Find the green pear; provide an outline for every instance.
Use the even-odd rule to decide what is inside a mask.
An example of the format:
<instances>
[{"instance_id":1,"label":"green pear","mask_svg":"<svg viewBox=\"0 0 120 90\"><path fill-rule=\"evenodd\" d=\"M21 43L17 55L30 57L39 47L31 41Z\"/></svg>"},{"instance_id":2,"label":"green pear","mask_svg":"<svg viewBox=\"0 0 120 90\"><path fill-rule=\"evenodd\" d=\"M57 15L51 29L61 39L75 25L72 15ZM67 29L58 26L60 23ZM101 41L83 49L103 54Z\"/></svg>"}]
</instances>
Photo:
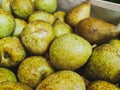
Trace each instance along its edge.
<instances>
[{"instance_id":1,"label":"green pear","mask_svg":"<svg viewBox=\"0 0 120 90\"><path fill-rule=\"evenodd\" d=\"M35 0L35 6L37 10L40 10L45 11L49 13L52 13L56 11L57 7L57 0Z\"/></svg>"},{"instance_id":2,"label":"green pear","mask_svg":"<svg viewBox=\"0 0 120 90\"><path fill-rule=\"evenodd\" d=\"M75 70L79 68L85 64L90 56L92 51L92 46L89 44L90 43L81 37L75 34L70 33L68 34L60 35L60 36L54 39L50 46L49 52L49 56L51 64L57 69L62 69Z\"/></svg>"},{"instance_id":3,"label":"green pear","mask_svg":"<svg viewBox=\"0 0 120 90\"><path fill-rule=\"evenodd\" d=\"M16 17L23 19L27 19L29 16L30 15L34 12L34 7L31 1L29 0L12 0L11 5L12 10Z\"/></svg>"},{"instance_id":4,"label":"green pear","mask_svg":"<svg viewBox=\"0 0 120 90\"><path fill-rule=\"evenodd\" d=\"M2 82L9 81L13 82L17 82L17 79L14 73L10 70L9 69L0 67L0 84Z\"/></svg>"},{"instance_id":5,"label":"green pear","mask_svg":"<svg viewBox=\"0 0 120 90\"><path fill-rule=\"evenodd\" d=\"M17 18L15 18L15 22L16 24L15 29L13 33L13 36L20 37L22 32L22 31L27 24L28 23L24 20Z\"/></svg>"},{"instance_id":6,"label":"green pear","mask_svg":"<svg viewBox=\"0 0 120 90\"><path fill-rule=\"evenodd\" d=\"M94 48L93 52L90 58L85 66L84 74L88 79L93 80L103 80L114 83L118 83L120 80L120 48L117 47L116 49L115 45L109 44L103 44L99 46L95 48Z\"/></svg>"},{"instance_id":7,"label":"green pear","mask_svg":"<svg viewBox=\"0 0 120 90\"><path fill-rule=\"evenodd\" d=\"M76 34L81 36L92 44L101 44L106 42L116 37L117 37L120 32L120 29L116 26L105 21L98 18L90 17L85 19L84 19L77 24L75 28L75 32Z\"/></svg>"},{"instance_id":8,"label":"green pear","mask_svg":"<svg viewBox=\"0 0 120 90\"><path fill-rule=\"evenodd\" d=\"M17 37L13 37L9 36L10 37L7 37L0 39L0 66L9 67L14 66L21 62L26 56L26 53L24 48L21 42Z\"/></svg>"},{"instance_id":9,"label":"green pear","mask_svg":"<svg viewBox=\"0 0 120 90\"><path fill-rule=\"evenodd\" d=\"M31 22L35 21L36 20L42 20L47 22L52 25L55 21L56 19L54 15L53 17L53 15L48 13L44 11L37 11L33 13L29 16L28 21Z\"/></svg>"},{"instance_id":10,"label":"green pear","mask_svg":"<svg viewBox=\"0 0 120 90\"><path fill-rule=\"evenodd\" d=\"M43 80L38 86L36 89L37 90L86 90L84 81L83 80L81 76L75 72L73 71L65 70L61 70L63 71L59 71L50 75Z\"/></svg>"},{"instance_id":11,"label":"green pear","mask_svg":"<svg viewBox=\"0 0 120 90\"><path fill-rule=\"evenodd\" d=\"M54 35L52 26L46 22L41 20L37 20L37 21L32 22L27 25L24 29L21 34L21 39L27 50L31 52L33 54L37 55L41 55L45 53L48 49L49 45L54 38L55 37Z\"/></svg>"},{"instance_id":12,"label":"green pear","mask_svg":"<svg viewBox=\"0 0 120 90\"><path fill-rule=\"evenodd\" d=\"M56 17L56 19L64 22L65 20L66 13L63 11L57 11L52 14Z\"/></svg>"},{"instance_id":13,"label":"green pear","mask_svg":"<svg viewBox=\"0 0 120 90\"><path fill-rule=\"evenodd\" d=\"M0 38L7 37L5 36L10 36L12 33L15 27L15 22L14 18L11 14L7 12L2 9L0 9Z\"/></svg>"},{"instance_id":14,"label":"green pear","mask_svg":"<svg viewBox=\"0 0 120 90\"><path fill-rule=\"evenodd\" d=\"M7 12L12 13L12 10L10 4L12 0L2 0L2 1L1 5L3 10Z\"/></svg>"},{"instance_id":15,"label":"green pear","mask_svg":"<svg viewBox=\"0 0 120 90\"><path fill-rule=\"evenodd\" d=\"M72 26L70 26L66 23L59 20L58 20L54 23L53 27L53 31L56 37L60 37L58 36L65 34L72 33L73 31L71 27Z\"/></svg>"},{"instance_id":16,"label":"green pear","mask_svg":"<svg viewBox=\"0 0 120 90\"><path fill-rule=\"evenodd\" d=\"M25 84L29 85L29 86L34 88L37 87L38 84L45 78L49 75L55 71L53 69L45 58L41 56L32 56L27 58L19 65L18 72L18 78L20 82Z\"/></svg>"},{"instance_id":17,"label":"green pear","mask_svg":"<svg viewBox=\"0 0 120 90\"><path fill-rule=\"evenodd\" d=\"M80 4L75 7L72 8L66 15L66 19L65 19L68 24L72 26L76 26L78 22L79 22L84 19L90 17L90 12L91 6L89 2L84 2Z\"/></svg>"},{"instance_id":18,"label":"green pear","mask_svg":"<svg viewBox=\"0 0 120 90\"><path fill-rule=\"evenodd\" d=\"M99 80L97 81L92 82L87 86L87 90L120 90L120 88L111 83L106 81Z\"/></svg>"},{"instance_id":19,"label":"green pear","mask_svg":"<svg viewBox=\"0 0 120 90\"><path fill-rule=\"evenodd\" d=\"M2 82L4 83L0 83L0 90L34 90L32 88L27 85L23 84L19 82Z\"/></svg>"}]
</instances>

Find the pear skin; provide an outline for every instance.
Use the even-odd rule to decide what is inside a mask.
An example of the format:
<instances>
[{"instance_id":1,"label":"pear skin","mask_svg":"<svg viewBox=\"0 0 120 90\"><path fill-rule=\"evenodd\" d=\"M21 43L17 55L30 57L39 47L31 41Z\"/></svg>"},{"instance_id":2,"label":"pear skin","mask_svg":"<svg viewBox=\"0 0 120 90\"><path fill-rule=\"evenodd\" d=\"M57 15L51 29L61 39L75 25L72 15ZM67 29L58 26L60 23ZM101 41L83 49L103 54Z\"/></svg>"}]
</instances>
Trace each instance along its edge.
<instances>
[{"instance_id":1,"label":"pear skin","mask_svg":"<svg viewBox=\"0 0 120 90\"><path fill-rule=\"evenodd\" d=\"M86 90L84 81L80 75L73 71L67 70L61 70L63 71L59 71L50 75L43 80L38 86L36 89L37 90Z\"/></svg>"},{"instance_id":2,"label":"pear skin","mask_svg":"<svg viewBox=\"0 0 120 90\"><path fill-rule=\"evenodd\" d=\"M84 18L88 18L90 15L91 6L89 2L84 2L80 4L73 8L67 13L66 17L66 21L69 25L74 26L80 21L84 19Z\"/></svg>"},{"instance_id":3,"label":"pear skin","mask_svg":"<svg viewBox=\"0 0 120 90\"><path fill-rule=\"evenodd\" d=\"M75 32L76 34L81 36L92 44L101 44L106 42L116 37L118 37L116 36L120 33L120 29L116 29L118 28L114 25L98 18L90 17L85 19L84 19L77 24L75 28Z\"/></svg>"},{"instance_id":4,"label":"pear skin","mask_svg":"<svg viewBox=\"0 0 120 90\"><path fill-rule=\"evenodd\" d=\"M101 80L97 80L99 81L94 81L90 83L87 87L87 90L120 90L120 88L109 82Z\"/></svg>"}]
</instances>

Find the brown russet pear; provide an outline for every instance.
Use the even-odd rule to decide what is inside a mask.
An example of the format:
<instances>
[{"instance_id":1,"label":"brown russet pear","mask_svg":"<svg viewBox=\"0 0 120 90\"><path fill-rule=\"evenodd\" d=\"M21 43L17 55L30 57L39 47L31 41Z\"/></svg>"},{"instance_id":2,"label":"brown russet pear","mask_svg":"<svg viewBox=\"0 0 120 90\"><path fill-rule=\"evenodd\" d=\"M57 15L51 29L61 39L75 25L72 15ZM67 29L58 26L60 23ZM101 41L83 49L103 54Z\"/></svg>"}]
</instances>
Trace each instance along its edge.
<instances>
[{"instance_id":1,"label":"brown russet pear","mask_svg":"<svg viewBox=\"0 0 120 90\"><path fill-rule=\"evenodd\" d=\"M114 38L120 33L120 29L118 28L119 26L118 27L112 24L100 19L92 17L91 17L84 19L77 24L75 28L75 32L76 34L81 36L92 44L100 44L112 39L113 38Z\"/></svg>"},{"instance_id":2,"label":"brown russet pear","mask_svg":"<svg viewBox=\"0 0 120 90\"><path fill-rule=\"evenodd\" d=\"M74 7L69 11L68 12L66 15L66 21L69 25L74 26L80 21L85 18L88 18L90 15L91 6L89 2L84 2L80 4L75 7Z\"/></svg>"}]
</instances>

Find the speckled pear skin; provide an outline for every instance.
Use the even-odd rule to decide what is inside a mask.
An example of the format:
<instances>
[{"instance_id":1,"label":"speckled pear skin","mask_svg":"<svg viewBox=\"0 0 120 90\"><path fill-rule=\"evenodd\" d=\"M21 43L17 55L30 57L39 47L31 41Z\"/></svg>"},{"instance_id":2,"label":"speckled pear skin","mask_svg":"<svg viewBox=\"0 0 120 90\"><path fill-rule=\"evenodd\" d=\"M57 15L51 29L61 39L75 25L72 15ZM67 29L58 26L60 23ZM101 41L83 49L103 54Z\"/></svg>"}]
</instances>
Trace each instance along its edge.
<instances>
[{"instance_id":1,"label":"speckled pear skin","mask_svg":"<svg viewBox=\"0 0 120 90\"><path fill-rule=\"evenodd\" d=\"M50 47L49 54L50 61L53 66L57 69L61 69L60 70L64 69L75 70L79 68L85 64L90 56L92 52L92 48L88 41L87 41L81 37L77 35L70 33L72 34L65 34L60 36L55 39L54 40L51 45Z\"/></svg>"},{"instance_id":2,"label":"speckled pear skin","mask_svg":"<svg viewBox=\"0 0 120 90\"><path fill-rule=\"evenodd\" d=\"M35 0L35 7L38 11L43 10L41 11L45 11L49 13L54 13L56 11L57 7L57 0Z\"/></svg>"},{"instance_id":3,"label":"speckled pear skin","mask_svg":"<svg viewBox=\"0 0 120 90\"><path fill-rule=\"evenodd\" d=\"M66 23L60 20L56 20L56 21L53 26L53 31L55 36L58 37L61 35L66 34L74 32L73 31L71 27L72 26L70 26Z\"/></svg>"},{"instance_id":4,"label":"speckled pear skin","mask_svg":"<svg viewBox=\"0 0 120 90\"><path fill-rule=\"evenodd\" d=\"M29 86L34 88L37 87L38 84L45 78L49 75L54 72L53 68L51 67L49 63L44 57L38 56L32 56L27 58L20 64L20 65L18 69L18 75L17 73L18 78L21 83L25 83L25 84L29 85Z\"/></svg>"},{"instance_id":5,"label":"speckled pear skin","mask_svg":"<svg viewBox=\"0 0 120 90\"><path fill-rule=\"evenodd\" d=\"M120 40L116 38L115 39L111 39L108 43L115 47L116 49L120 49Z\"/></svg>"},{"instance_id":6,"label":"speckled pear skin","mask_svg":"<svg viewBox=\"0 0 120 90\"><path fill-rule=\"evenodd\" d=\"M28 19L28 22L32 22L36 20L42 20L47 22L52 25L55 21L56 20L55 16L51 14L44 11L36 11L30 15Z\"/></svg>"},{"instance_id":7,"label":"speckled pear skin","mask_svg":"<svg viewBox=\"0 0 120 90\"><path fill-rule=\"evenodd\" d=\"M11 5L12 10L15 16L22 19L27 19L29 16L30 15L34 12L34 8L32 3L31 0L20 0L22 1L16 0L12 0Z\"/></svg>"},{"instance_id":8,"label":"speckled pear skin","mask_svg":"<svg viewBox=\"0 0 120 90\"><path fill-rule=\"evenodd\" d=\"M49 46L49 45L54 38L55 37L53 33L53 29L51 25L44 21L38 20L33 22L32 22L27 25L22 32L21 37L23 43L28 51L29 51L33 54L38 55L40 55L46 52Z\"/></svg>"},{"instance_id":9,"label":"speckled pear skin","mask_svg":"<svg viewBox=\"0 0 120 90\"><path fill-rule=\"evenodd\" d=\"M120 32L120 30L117 29L116 26L105 21L98 18L93 17L89 17L89 18L84 19L77 24L75 28L75 33L78 35L82 36L84 38L92 44L101 44L106 42L116 37L117 37L117 36Z\"/></svg>"},{"instance_id":10,"label":"speckled pear skin","mask_svg":"<svg viewBox=\"0 0 120 90\"><path fill-rule=\"evenodd\" d=\"M120 90L120 88L111 83L106 81L99 80L97 81L92 82L87 86L87 90Z\"/></svg>"},{"instance_id":11,"label":"speckled pear skin","mask_svg":"<svg viewBox=\"0 0 120 90\"><path fill-rule=\"evenodd\" d=\"M7 37L0 39L0 66L9 67L15 66L21 62L26 56L26 52L19 38L11 36L10 36L8 37Z\"/></svg>"},{"instance_id":12,"label":"speckled pear skin","mask_svg":"<svg viewBox=\"0 0 120 90\"><path fill-rule=\"evenodd\" d=\"M59 71L50 75L41 82L36 89L37 90L86 90L85 87L84 81L83 80L81 76L73 71L67 70L62 70L64 71Z\"/></svg>"},{"instance_id":13,"label":"speckled pear skin","mask_svg":"<svg viewBox=\"0 0 120 90\"><path fill-rule=\"evenodd\" d=\"M0 67L0 84L2 82L9 81L13 82L17 82L17 79L14 73L10 70L9 69Z\"/></svg>"},{"instance_id":14,"label":"speckled pear skin","mask_svg":"<svg viewBox=\"0 0 120 90\"><path fill-rule=\"evenodd\" d=\"M84 74L85 76L91 80L103 80L108 81L114 83L116 83L120 81L120 52L119 54L120 50L120 49L114 47L113 45L109 44L103 44L99 46L94 49L90 59L88 61L85 67Z\"/></svg>"},{"instance_id":15,"label":"speckled pear skin","mask_svg":"<svg viewBox=\"0 0 120 90\"><path fill-rule=\"evenodd\" d=\"M12 10L10 4L12 0L2 0L1 5L2 9L7 12L12 13Z\"/></svg>"},{"instance_id":16,"label":"speckled pear skin","mask_svg":"<svg viewBox=\"0 0 120 90\"><path fill-rule=\"evenodd\" d=\"M7 37L5 36L10 36L12 33L15 27L15 22L14 18L11 14L7 12L2 9L0 9L0 38Z\"/></svg>"},{"instance_id":17,"label":"speckled pear skin","mask_svg":"<svg viewBox=\"0 0 120 90\"><path fill-rule=\"evenodd\" d=\"M72 26L76 26L78 22L79 22L84 19L90 17L90 14L91 6L89 2L84 2L80 4L70 10L69 11L66 15L65 21L70 25Z\"/></svg>"},{"instance_id":18,"label":"speckled pear skin","mask_svg":"<svg viewBox=\"0 0 120 90\"><path fill-rule=\"evenodd\" d=\"M4 83L0 83L0 90L34 90L32 88L27 85L23 84L19 82L2 82Z\"/></svg>"},{"instance_id":19,"label":"speckled pear skin","mask_svg":"<svg viewBox=\"0 0 120 90\"><path fill-rule=\"evenodd\" d=\"M15 18L15 23L16 25L14 31L12 35L18 37L20 37L22 32L22 31L27 24L27 22L25 20L17 18Z\"/></svg>"},{"instance_id":20,"label":"speckled pear skin","mask_svg":"<svg viewBox=\"0 0 120 90\"><path fill-rule=\"evenodd\" d=\"M64 11L57 11L52 14L56 17L56 19L64 22L65 20L66 12Z\"/></svg>"}]
</instances>

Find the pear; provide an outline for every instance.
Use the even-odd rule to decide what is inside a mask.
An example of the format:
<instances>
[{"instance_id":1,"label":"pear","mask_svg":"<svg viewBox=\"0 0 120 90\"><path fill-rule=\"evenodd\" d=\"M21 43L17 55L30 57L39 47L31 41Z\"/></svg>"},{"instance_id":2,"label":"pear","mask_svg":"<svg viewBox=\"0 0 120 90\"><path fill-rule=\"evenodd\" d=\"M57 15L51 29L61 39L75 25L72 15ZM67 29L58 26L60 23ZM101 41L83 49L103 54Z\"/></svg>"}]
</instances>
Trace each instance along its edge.
<instances>
[{"instance_id":1,"label":"pear","mask_svg":"<svg viewBox=\"0 0 120 90\"><path fill-rule=\"evenodd\" d=\"M34 88L37 87L38 84L45 78L49 75L54 72L53 68L51 67L49 63L44 57L40 56L33 56L26 58L19 66L18 71L18 75L17 73L19 81L22 83L29 85L29 86Z\"/></svg>"},{"instance_id":2,"label":"pear","mask_svg":"<svg viewBox=\"0 0 120 90\"><path fill-rule=\"evenodd\" d=\"M24 29L21 34L21 39L27 50L33 54L37 55L41 55L45 53L47 50L49 46L49 45L54 38L55 37L53 33L53 29L51 25L46 22L41 20L37 20L37 21L32 22L27 25Z\"/></svg>"},{"instance_id":3,"label":"pear","mask_svg":"<svg viewBox=\"0 0 120 90\"><path fill-rule=\"evenodd\" d=\"M16 37L8 36L10 37L7 37L0 39L0 66L9 67L15 66L21 62L26 56L26 53L24 48L20 40L21 39L19 39Z\"/></svg>"},{"instance_id":4,"label":"pear","mask_svg":"<svg viewBox=\"0 0 120 90\"><path fill-rule=\"evenodd\" d=\"M52 14L56 17L56 19L64 22L65 20L66 12L62 11L57 11Z\"/></svg>"},{"instance_id":5,"label":"pear","mask_svg":"<svg viewBox=\"0 0 120 90\"><path fill-rule=\"evenodd\" d=\"M120 88L109 82L101 80L97 80L99 81L95 81L91 83L87 86L87 90L120 90Z\"/></svg>"},{"instance_id":6,"label":"pear","mask_svg":"<svg viewBox=\"0 0 120 90\"><path fill-rule=\"evenodd\" d=\"M85 19L84 19L77 24L75 28L75 32L76 34L81 36L92 44L101 44L106 42L116 37L118 37L116 36L120 33L120 29L117 29L117 27L115 25L108 23L107 22L97 18L90 17Z\"/></svg>"},{"instance_id":7,"label":"pear","mask_svg":"<svg viewBox=\"0 0 120 90\"><path fill-rule=\"evenodd\" d=\"M45 11L49 13L52 13L56 11L57 7L57 0L35 0L35 6L38 11L40 10Z\"/></svg>"},{"instance_id":8,"label":"pear","mask_svg":"<svg viewBox=\"0 0 120 90\"><path fill-rule=\"evenodd\" d=\"M29 16L30 15L33 13L34 9L34 7L31 1L29 0L12 0L11 5L12 10L16 17L23 19L27 19Z\"/></svg>"},{"instance_id":9,"label":"pear","mask_svg":"<svg viewBox=\"0 0 120 90\"><path fill-rule=\"evenodd\" d=\"M0 38L7 37L5 36L10 36L12 33L15 27L15 22L14 18L11 14L7 12L2 9L0 9Z\"/></svg>"},{"instance_id":10,"label":"pear","mask_svg":"<svg viewBox=\"0 0 120 90\"><path fill-rule=\"evenodd\" d=\"M72 8L66 15L66 19L65 19L68 24L72 26L76 26L77 23L82 20L86 18L90 17L90 12L91 6L89 2L84 2L80 4L75 7Z\"/></svg>"},{"instance_id":11,"label":"pear","mask_svg":"<svg viewBox=\"0 0 120 90\"><path fill-rule=\"evenodd\" d=\"M0 90L34 90L32 88L27 85L23 84L19 82L2 82L4 83L0 83Z\"/></svg>"},{"instance_id":12,"label":"pear","mask_svg":"<svg viewBox=\"0 0 120 90\"><path fill-rule=\"evenodd\" d=\"M93 80L103 80L114 83L118 83L120 80L120 48L117 47L116 49L115 45L109 44L103 44L99 46L95 48L94 48L93 52L90 58L84 68L85 68L84 70L84 74L88 79Z\"/></svg>"},{"instance_id":13,"label":"pear","mask_svg":"<svg viewBox=\"0 0 120 90\"><path fill-rule=\"evenodd\" d=\"M120 40L116 38L115 39L111 39L108 43L115 47L115 48L120 49Z\"/></svg>"},{"instance_id":14,"label":"pear","mask_svg":"<svg viewBox=\"0 0 120 90\"><path fill-rule=\"evenodd\" d=\"M48 13L44 11L37 11L33 13L29 16L28 21L31 22L35 21L36 20L42 20L47 22L52 25L55 21L56 19L54 15L53 17L53 15Z\"/></svg>"},{"instance_id":15,"label":"pear","mask_svg":"<svg viewBox=\"0 0 120 90\"><path fill-rule=\"evenodd\" d=\"M12 10L10 4L12 0L2 0L2 1L1 5L3 10L7 12L12 13Z\"/></svg>"},{"instance_id":16,"label":"pear","mask_svg":"<svg viewBox=\"0 0 120 90\"><path fill-rule=\"evenodd\" d=\"M17 82L17 79L14 73L10 70L9 69L0 67L0 84L2 82L9 81L13 82Z\"/></svg>"},{"instance_id":17,"label":"pear","mask_svg":"<svg viewBox=\"0 0 120 90\"><path fill-rule=\"evenodd\" d=\"M73 31L71 27L72 26L70 26L66 23L59 20L58 20L54 23L53 27L53 31L55 36L58 37L61 35L69 33L72 33Z\"/></svg>"},{"instance_id":18,"label":"pear","mask_svg":"<svg viewBox=\"0 0 120 90\"><path fill-rule=\"evenodd\" d=\"M53 42L51 43L49 51L49 56L51 64L57 69L63 70L61 69L75 70L79 68L85 64L90 56L92 51L92 46L89 44L90 43L81 37L75 34L70 33L68 34L60 35L59 37L55 38Z\"/></svg>"},{"instance_id":19,"label":"pear","mask_svg":"<svg viewBox=\"0 0 120 90\"><path fill-rule=\"evenodd\" d=\"M59 71L50 75L43 80L38 86L36 89L37 90L87 90L85 88L85 84L81 76L75 72L73 71L65 70L61 70L63 71Z\"/></svg>"},{"instance_id":20,"label":"pear","mask_svg":"<svg viewBox=\"0 0 120 90\"><path fill-rule=\"evenodd\" d=\"M22 31L27 24L28 23L24 20L17 18L15 18L15 22L16 24L15 29L12 35L18 37L22 36L21 35Z\"/></svg>"}]
</instances>

